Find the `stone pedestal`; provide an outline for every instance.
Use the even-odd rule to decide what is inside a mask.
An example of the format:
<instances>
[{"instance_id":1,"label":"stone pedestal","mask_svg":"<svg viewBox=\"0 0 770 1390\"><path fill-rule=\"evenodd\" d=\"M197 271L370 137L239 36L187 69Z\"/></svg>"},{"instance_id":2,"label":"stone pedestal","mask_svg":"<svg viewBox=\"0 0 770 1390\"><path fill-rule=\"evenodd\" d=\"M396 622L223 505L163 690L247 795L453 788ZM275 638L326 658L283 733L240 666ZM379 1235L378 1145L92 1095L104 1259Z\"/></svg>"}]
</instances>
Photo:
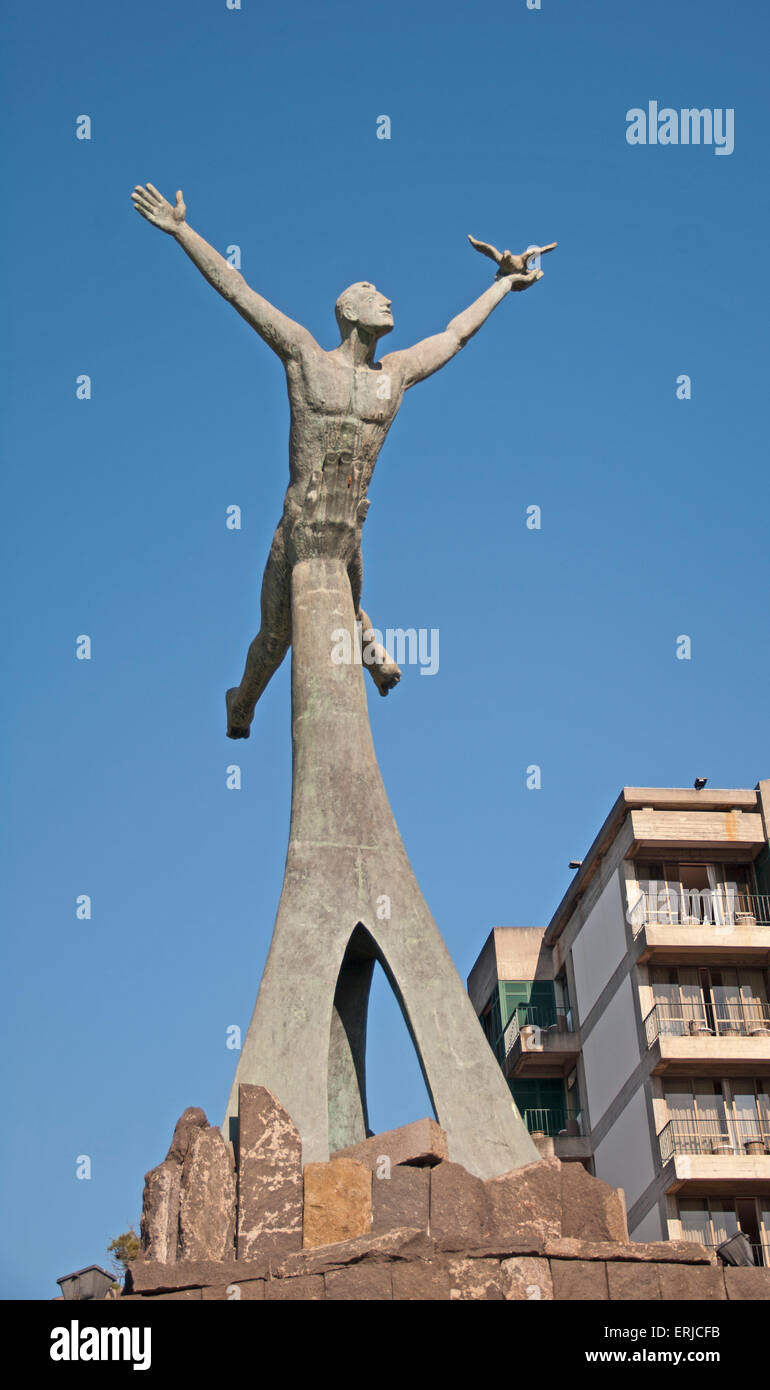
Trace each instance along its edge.
<instances>
[{"instance_id":1,"label":"stone pedestal","mask_svg":"<svg viewBox=\"0 0 770 1390\"><path fill-rule=\"evenodd\" d=\"M388 1168L345 1156L304 1168L304 1198L297 1207L299 1137L278 1100L260 1088L242 1087L241 1108L244 1135L234 1200L222 1156L228 1146L204 1122L191 1134L182 1165L169 1160L147 1175L145 1256L131 1264L123 1298L376 1301L394 1300L525 1301L770 1300L770 1270L721 1268L713 1251L691 1242L629 1242L623 1194L587 1174L581 1166L550 1158L485 1181L448 1159L417 1167L409 1158ZM424 1153L425 1143L414 1143L419 1126L374 1137L363 1152ZM165 1232L173 1226L172 1169L180 1176L182 1244L172 1260L159 1258ZM240 1235L238 1258L233 1258L230 1234L236 1224ZM430 1151L443 1147L443 1135L431 1133ZM230 1252L189 1256L193 1249ZM216 1173L223 1183L218 1193L211 1185Z\"/></svg>"}]
</instances>

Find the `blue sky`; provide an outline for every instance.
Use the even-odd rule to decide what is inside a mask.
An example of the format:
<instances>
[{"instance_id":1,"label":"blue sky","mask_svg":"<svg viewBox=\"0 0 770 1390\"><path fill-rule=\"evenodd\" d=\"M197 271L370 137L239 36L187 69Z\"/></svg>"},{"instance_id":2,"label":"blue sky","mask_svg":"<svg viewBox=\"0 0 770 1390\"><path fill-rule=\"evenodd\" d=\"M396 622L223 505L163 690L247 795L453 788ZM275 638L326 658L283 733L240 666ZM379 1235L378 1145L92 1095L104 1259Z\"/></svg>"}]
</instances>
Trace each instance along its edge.
<instances>
[{"instance_id":1,"label":"blue sky","mask_svg":"<svg viewBox=\"0 0 770 1390\"><path fill-rule=\"evenodd\" d=\"M246 280L330 348L337 342L332 304L345 284L367 278L392 297L396 322L388 350L435 332L489 284L493 267L468 248L466 233L518 250L538 240L560 242L531 293L508 297L456 361L408 395L377 464L364 540L364 604L377 626L439 628L440 672L426 679L412 666L389 699L370 698L375 745L399 826L426 898L464 979L493 924L545 924L622 784L751 786L767 772L767 7L755 0L734 8L709 0L543 0L540 12L517 3L324 4L210 0L61 5L48 1L7 11L5 275L10 324L3 338L6 581L4 715L8 754L3 842L8 980L4 1014L6 1254L0 1296L50 1298L57 1276L104 1257L107 1241L139 1217L143 1173L164 1157L177 1114L194 1103L220 1121L235 1068L225 1029L250 1019L281 887L290 800L289 661L267 689L247 745L225 740L223 692L236 681L257 622L260 577L286 485L288 409L280 364L172 242L135 215L128 194L140 180L185 193L190 224L220 250L239 244ZM427 1100L403 1025L384 985L376 986L370 1025L371 1121L380 1130L426 1114ZM626 110L660 106L735 109L735 148L628 145ZM75 660L77 635L92 636L92 661ZM242 790L226 790L225 767L242 765ZM241 532L225 529L225 508L242 506ZM76 896L92 896L92 920L75 919ZM92 376L92 399L76 400L76 377ZM692 660L675 659L678 635L691 636ZM79 115L92 117L91 141L74 138ZM542 530L526 529L526 508L542 507ZM528 765L542 768L542 789L526 789ZM81 1154L92 1158L90 1182L74 1176ZM691 376L692 399L676 399L679 375ZM376 139L381 114L391 117L391 140Z\"/></svg>"}]
</instances>

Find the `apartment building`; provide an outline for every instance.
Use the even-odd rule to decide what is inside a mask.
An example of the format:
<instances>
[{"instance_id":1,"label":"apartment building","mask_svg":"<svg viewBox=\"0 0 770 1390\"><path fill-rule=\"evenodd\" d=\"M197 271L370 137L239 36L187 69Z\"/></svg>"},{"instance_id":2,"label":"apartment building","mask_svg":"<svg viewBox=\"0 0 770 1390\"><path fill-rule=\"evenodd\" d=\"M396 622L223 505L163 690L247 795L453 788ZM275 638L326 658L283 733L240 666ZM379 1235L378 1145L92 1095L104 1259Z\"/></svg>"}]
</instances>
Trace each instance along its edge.
<instances>
[{"instance_id":1,"label":"apartment building","mask_svg":"<svg viewBox=\"0 0 770 1390\"><path fill-rule=\"evenodd\" d=\"M632 1240L690 1239L714 1246L741 1229L750 1238L756 1263L770 1264L770 786L770 779L749 790L623 788L547 928L507 927L493 929L467 980L470 997L539 1150L580 1162L600 1178L625 1190Z\"/></svg>"}]
</instances>

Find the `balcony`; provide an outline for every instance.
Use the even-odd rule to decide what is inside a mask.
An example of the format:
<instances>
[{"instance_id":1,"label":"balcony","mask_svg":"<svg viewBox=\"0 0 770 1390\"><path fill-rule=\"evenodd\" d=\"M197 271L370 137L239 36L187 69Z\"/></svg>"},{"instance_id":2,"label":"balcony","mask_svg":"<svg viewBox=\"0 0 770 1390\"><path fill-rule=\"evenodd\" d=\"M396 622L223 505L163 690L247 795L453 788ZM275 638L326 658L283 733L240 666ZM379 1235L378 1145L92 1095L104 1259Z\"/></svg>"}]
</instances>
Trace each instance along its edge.
<instances>
[{"instance_id":1,"label":"balcony","mask_svg":"<svg viewBox=\"0 0 770 1390\"><path fill-rule=\"evenodd\" d=\"M740 951L742 960L765 964L770 961L770 895L755 895L731 888L689 889L678 883L660 883L657 892L640 891L627 914L634 936L640 943L639 961L698 958L703 963L728 962Z\"/></svg>"},{"instance_id":2,"label":"balcony","mask_svg":"<svg viewBox=\"0 0 770 1390\"><path fill-rule=\"evenodd\" d=\"M579 1113L567 1106L548 1108L526 1108L521 1111L525 1124L542 1158L556 1156L565 1162L576 1161L587 1163L591 1156L590 1139L582 1134L582 1120Z\"/></svg>"},{"instance_id":3,"label":"balcony","mask_svg":"<svg viewBox=\"0 0 770 1390\"><path fill-rule=\"evenodd\" d=\"M665 1191L670 1193L684 1190L693 1194L707 1192L713 1195L736 1192L742 1188L747 1191L766 1190L770 1179L770 1114L763 1116L738 1119L720 1117L712 1120L680 1115L668 1122L657 1136L662 1167L666 1173Z\"/></svg>"},{"instance_id":4,"label":"balcony","mask_svg":"<svg viewBox=\"0 0 770 1390\"><path fill-rule=\"evenodd\" d=\"M522 1004L515 1011L504 1030L503 1041L505 1056L504 1071L508 1077L540 1074L553 1076L564 1075L574 1066L579 1052L579 1036L573 1029L571 1012L559 1007L541 1008Z\"/></svg>"},{"instance_id":5,"label":"balcony","mask_svg":"<svg viewBox=\"0 0 770 1390\"><path fill-rule=\"evenodd\" d=\"M770 1067L770 1004L760 1000L730 1003L702 998L673 1004L659 1003L648 1013L644 1021L647 1047L652 1059L651 1074L661 1075L673 1067L685 1067L691 1075L713 1074L715 1064L735 1075L756 1075Z\"/></svg>"}]
</instances>

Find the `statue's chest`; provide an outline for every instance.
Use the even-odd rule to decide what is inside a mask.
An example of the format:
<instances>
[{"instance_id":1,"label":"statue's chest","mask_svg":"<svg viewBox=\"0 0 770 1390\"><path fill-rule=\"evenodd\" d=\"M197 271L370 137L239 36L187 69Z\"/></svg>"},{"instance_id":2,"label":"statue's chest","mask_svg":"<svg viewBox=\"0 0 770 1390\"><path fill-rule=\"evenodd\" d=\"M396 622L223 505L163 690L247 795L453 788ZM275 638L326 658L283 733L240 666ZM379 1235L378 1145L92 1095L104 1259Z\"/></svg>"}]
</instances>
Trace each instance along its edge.
<instances>
[{"instance_id":1,"label":"statue's chest","mask_svg":"<svg viewBox=\"0 0 770 1390\"><path fill-rule=\"evenodd\" d=\"M305 375L303 382L303 395L307 404L314 413L338 417L342 416L365 422L388 424L391 420L395 406L391 392L391 380L384 371L368 368L348 368L328 363Z\"/></svg>"}]
</instances>

